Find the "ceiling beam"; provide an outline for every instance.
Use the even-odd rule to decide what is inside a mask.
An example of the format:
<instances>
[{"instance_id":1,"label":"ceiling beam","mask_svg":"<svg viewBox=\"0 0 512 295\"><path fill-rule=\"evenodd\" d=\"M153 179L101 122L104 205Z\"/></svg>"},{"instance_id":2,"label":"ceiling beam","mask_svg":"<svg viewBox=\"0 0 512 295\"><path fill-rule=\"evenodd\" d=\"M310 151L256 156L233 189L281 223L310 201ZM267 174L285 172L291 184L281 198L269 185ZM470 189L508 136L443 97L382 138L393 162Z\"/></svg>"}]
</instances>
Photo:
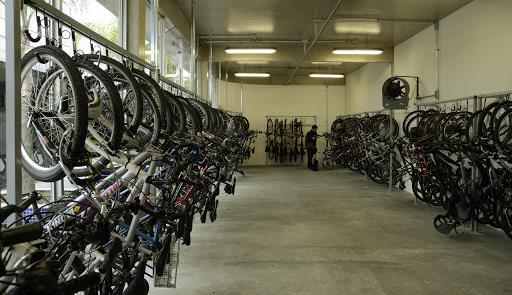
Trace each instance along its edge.
<instances>
[{"instance_id":1,"label":"ceiling beam","mask_svg":"<svg viewBox=\"0 0 512 295\"><path fill-rule=\"evenodd\" d=\"M310 45L305 52L303 57L302 58L300 63L296 65L296 66L292 72L286 84L289 84L293 78L295 74L300 67L302 63L308 55L327 26L336 13L336 12L341 5L343 1L344 0L338 0L338 1L333 8L328 17L321 28L318 32L313 41Z\"/></svg>"}]
</instances>

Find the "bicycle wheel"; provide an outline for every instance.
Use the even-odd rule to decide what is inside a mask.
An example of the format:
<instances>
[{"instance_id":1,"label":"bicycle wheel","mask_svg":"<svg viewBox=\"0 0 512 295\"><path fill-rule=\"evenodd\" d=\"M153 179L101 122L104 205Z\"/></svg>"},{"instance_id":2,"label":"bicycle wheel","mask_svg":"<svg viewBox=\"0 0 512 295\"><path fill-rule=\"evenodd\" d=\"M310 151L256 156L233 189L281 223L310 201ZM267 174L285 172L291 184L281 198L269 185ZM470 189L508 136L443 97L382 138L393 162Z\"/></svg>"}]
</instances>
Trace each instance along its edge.
<instances>
[{"instance_id":1,"label":"bicycle wheel","mask_svg":"<svg viewBox=\"0 0 512 295\"><path fill-rule=\"evenodd\" d=\"M138 127L136 135L139 140L143 143L147 143L156 144L160 137L161 120L160 113L158 106L152 95L151 90L147 85L141 85L144 100L143 105L143 117Z\"/></svg>"},{"instance_id":2,"label":"bicycle wheel","mask_svg":"<svg viewBox=\"0 0 512 295\"><path fill-rule=\"evenodd\" d=\"M186 118L186 126L185 128L187 133L191 134L196 135L197 133L202 131L201 121L199 116L196 111L189 103L185 98L181 97L177 97L185 112Z\"/></svg>"},{"instance_id":3,"label":"bicycle wheel","mask_svg":"<svg viewBox=\"0 0 512 295\"><path fill-rule=\"evenodd\" d=\"M160 131L166 134L171 134L172 130L172 115L167 104L167 100L163 91L155 80L150 76L143 71L136 69L132 69L132 72L137 79L140 84L145 84L147 89L151 92L153 98L158 107L160 115L161 126L160 127Z\"/></svg>"},{"instance_id":4,"label":"bicycle wheel","mask_svg":"<svg viewBox=\"0 0 512 295\"><path fill-rule=\"evenodd\" d=\"M56 181L65 176L59 161L64 162L69 168L75 166L81 159L87 132L87 103L86 90L79 71L74 62L66 53L56 47L48 46L42 46L33 49L23 57L21 62L22 116L22 142L21 151L24 169L36 180L49 182Z\"/></svg>"},{"instance_id":5,"label":"bicycle wheel","mask_svg":"<svg viewBox=\"0 0 512 295\"><path fill-rule=\"evenodd\" d=\"M166 96L169 108L170 108L173 115L173 123L172 121L173 126L171 134L177 132L186 132L186 116L185 111L178 99L173 96L170 92L166 92Z\"/></svg>"},{"instance_id":6,"label":"bicycle wheel","mask_svg":"<svg viewBox=\"0 0 512 295\"><path fill-rule=\"evenodd\" d=\"M193 99L188 100L188 101L191 106L193 106L200 118L202 123L203 129L206 130L210 131L212 129L213 125L213 119L208 109L209 106L203 103Z\"/></svg>"},{"instance_id":7,"label":"bicycle wheel","mask_svg":"<svg viewBox=\"0 0 512 295\"><path fill-rule=\"evenodd\" d=\"M92 63L79 57L74 59L82 75L86 87L89 104L88 115L89 113L88 138L94 143L99 143L99 146L107 146L112 150L118 150L121 144L124 131L124 127L123 108L121 99L113 81L103 70ZM91 148L91 153L90 157L93 157L92 163L96 171L103 169L110 161L97 154ZM87 166L73 168L73 173L77 176L83 177L91 175L93 173Z\"/></svg>"},{"instance_id":8,"label":"bicycle wheel","mask_svg":"<svg viewBox=\"0 0 512 295\"><path fill-rule=\"evenodd\" d=\"M87 60L92 62L107 72L114 82L120 95L123 105L125 128L135 134L142 119L143 109L143 99L140 87L135 78L129 69L121 63L109 57L93 54L89 54L82 56Z\"/></svg>"}]
</instances>

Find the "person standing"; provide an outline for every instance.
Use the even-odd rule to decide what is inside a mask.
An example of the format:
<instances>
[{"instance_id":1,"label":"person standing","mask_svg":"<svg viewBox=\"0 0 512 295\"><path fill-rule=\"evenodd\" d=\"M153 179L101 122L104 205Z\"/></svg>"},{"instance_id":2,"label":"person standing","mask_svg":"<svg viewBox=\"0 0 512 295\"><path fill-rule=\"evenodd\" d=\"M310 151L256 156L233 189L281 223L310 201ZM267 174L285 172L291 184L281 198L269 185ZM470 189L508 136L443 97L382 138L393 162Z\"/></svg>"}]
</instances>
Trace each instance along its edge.
<instances>
[{"instance_id":1,"label":"person standing","mask_svg":"<svg viewBox=\"0 0 512 295\"><path fill-rule=\"evenodd\" d=\"M314 124L311 129L306 135L305 143L307 151L308 161L307 168L312 168L313 158L317 151L316 142L318 135L317 136L317 131L318 127Z\"/></svg>"}]
</instances>

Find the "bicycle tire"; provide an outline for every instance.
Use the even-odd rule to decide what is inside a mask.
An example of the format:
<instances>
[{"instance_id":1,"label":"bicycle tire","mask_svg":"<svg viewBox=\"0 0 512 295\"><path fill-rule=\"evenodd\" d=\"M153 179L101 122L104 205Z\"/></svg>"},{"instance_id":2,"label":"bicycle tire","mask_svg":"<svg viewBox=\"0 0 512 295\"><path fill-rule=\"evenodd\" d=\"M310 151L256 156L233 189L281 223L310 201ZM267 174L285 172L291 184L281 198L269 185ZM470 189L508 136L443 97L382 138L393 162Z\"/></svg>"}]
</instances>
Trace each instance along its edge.
<instances>
[{"instance_id":1,"label":"bicycle tire","mask_svg":"<svg viewBox=\"0 0 512 295\"><path fill-rule=\"evenodd\" d=\"M131 72L126 66L111 57L94 54L87 54L82 57L92 62L101 68L105 67L105 71L109 74L118 88L123 105L125 120L125 129L135 134L142 119L143 111L143 99L141 89L136 79Z\"/></svg>"},{"instance_id":2,"label":"bicycle tire","mask_svg":"<svg viewBox=\"0 0 512 295\"><path fill-rule=\"evenodd\" d=\"M83 155L83 149L87 134L87 123L88 117L86 92L81 75L74 61L63 51L55 47L44 45L33 49L24 56L21 61L22 74L21 81L23 82L25 77L35 64L40 61L47 61L51 60L59 66L65 73L70 82L71 89L73 94L74 115L72 119L73 131L72 137L70 141L69 152L70 158L65 162L70 168L74 167ZM52 182L63 178L65 174L61 166L58 164L51 167L42 167L35 162L28 154L23 142L21 146L22 152L22 165L25 170L30 176L39 181Z\"/></svg>"}]
</instances>

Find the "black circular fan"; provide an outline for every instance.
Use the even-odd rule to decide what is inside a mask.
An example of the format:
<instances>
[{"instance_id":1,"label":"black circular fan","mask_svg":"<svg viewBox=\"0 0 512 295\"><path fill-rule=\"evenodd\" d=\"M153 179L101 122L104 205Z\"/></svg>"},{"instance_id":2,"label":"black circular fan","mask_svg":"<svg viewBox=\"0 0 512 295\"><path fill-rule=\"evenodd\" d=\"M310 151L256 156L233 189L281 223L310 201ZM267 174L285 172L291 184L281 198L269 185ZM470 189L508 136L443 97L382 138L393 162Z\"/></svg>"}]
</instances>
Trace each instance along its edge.
<instances>
[{"instance_id":1,"label":"black circular fan","mask_svg":"<svg viewBox=\"0 0 512 295\"><path fill-rule=\"evenodd\" d=\"M390 77L384 84L383 88L383 92L386 96L387 97L391 99L399 99L406 98L408 99L410 88L409 84L405 79L397 77Z\"/></svg>"},{"instance_id":2,"label":"black circular fan","mask_svg":"<svg viewBox=\"0 0 512 295\"><path fill-rule=\"evenodd\" d=\"M404 79L399 77L391 77L385 81L382 89L383 101L383 105L385 109L400 109L407 108L409 97L410 90L410 86L408 82Z\"/></svg>"}]
</instances>

